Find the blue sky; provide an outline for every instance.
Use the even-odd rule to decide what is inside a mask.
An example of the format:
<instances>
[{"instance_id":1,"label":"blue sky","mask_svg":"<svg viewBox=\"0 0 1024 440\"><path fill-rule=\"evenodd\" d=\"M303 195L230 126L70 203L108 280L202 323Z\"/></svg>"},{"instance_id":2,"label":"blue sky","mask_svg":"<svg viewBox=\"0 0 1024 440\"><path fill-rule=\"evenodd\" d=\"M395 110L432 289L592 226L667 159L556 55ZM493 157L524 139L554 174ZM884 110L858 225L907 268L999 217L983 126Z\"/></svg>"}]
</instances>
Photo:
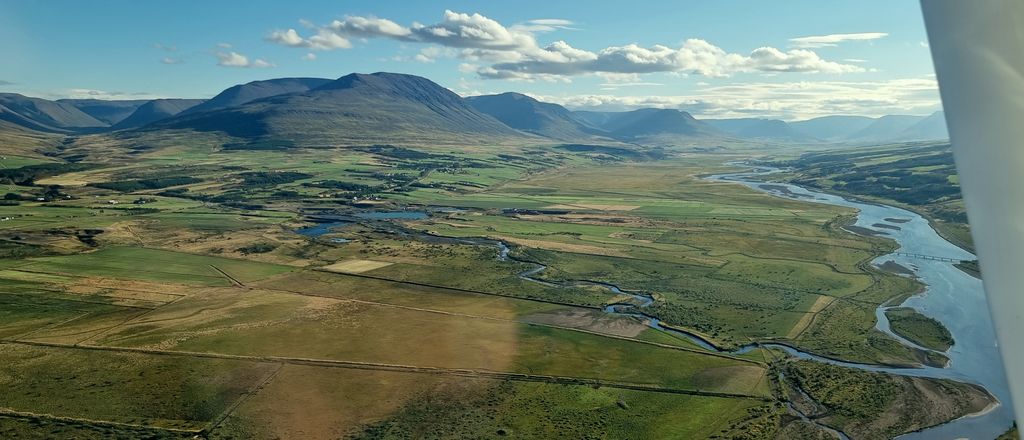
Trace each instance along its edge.
<instances>
[{"instance_id":1,"label":"blue sky","mask_svg":"<svg viewBox=\"0 0 1024 440\"><path fill-rule=\"evenodd\" d=\"M515 91L578 108L617 110L647 106L679 108L704 117L772 116L790 120L830 114L928 114L940 107L918 2L914 0L860 1L550 1L294 1L142 1L0 0L0 90L49 98L94 96L102 98L209 97L232 85L260 79L295 76L335 78L351 72L391 71L425 76L463 95Z\"/></svg>"}]
</instances>

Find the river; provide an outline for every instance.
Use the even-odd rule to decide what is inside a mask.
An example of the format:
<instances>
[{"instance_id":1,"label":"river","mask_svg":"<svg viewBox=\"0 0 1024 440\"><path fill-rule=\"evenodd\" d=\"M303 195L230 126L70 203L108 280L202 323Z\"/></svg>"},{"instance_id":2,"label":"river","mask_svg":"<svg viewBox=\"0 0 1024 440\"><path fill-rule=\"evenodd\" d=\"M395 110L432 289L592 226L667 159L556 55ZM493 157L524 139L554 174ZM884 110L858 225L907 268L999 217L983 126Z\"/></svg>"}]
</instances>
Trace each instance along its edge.
<instances>
[{"instance_id":1,"label":"river","mask_svg":"<svg viewBox=\"0 0 1024 440\"><path fill-rule=\"evenodd\" d=\"M520 278L549 286L571 287L586 283L604 287L616 294L633 296L631 301L605 306L605 312L641 318L653 328L682 336L707 350L732 354L742 354L759 347L782 349L794 357L863 370L907 376L950 379L982 386L999 400L999 404L979 414L970 415L947 423L898 437L902 440L993 439L1007 430L1013 422L1013 413L1001 357L993 330L981 281L961 271L950 262L919 258L908 254L923 255L954 260L973 260L975 256L943 239L929 224L926 219L913 212L887 205L856 201L790 184L753 180L778 170L763 168L748 172L709 176L708 179L732 182L782 198L857 208L858 214L853 226L870 230L897 242L899 248L892 253L878 257L872 262L877 266L889 261L893 261L913 271L915 277L927 286L923 293L907 298L902 304L880 306L875 314L878 319L876 327L902 343L916 348L920 347L892 332L884 312L889 307L910 307L943 323L954 338L955 344L944 354L951 360L945 368L932 367L904 368L848 362L819 356L788 345L771 343L745 345L735 350L725 351L696 335L662 326L658 319L644 313L643 308L654 302L651 296L641 292L625 291L612 284L589 281L574 281L555 283L535 277L547 267L542 263L520 260L537 266L519 274ZM506 244L498 243L500 260L513 259ZM838 437L846 439L845 434L832 430Z\"/></svg>"},{"instance_id":2,"label":"river","mask_svg":"<svg viewBox=\"0 0 1024 440\"><path fill-rule=\"evenodd\" d=\"M946 368L926 367L909 369L868 366L817 359L850 367L910 376L946 378L980 385L999 399L1000 404L981 414L969 416L941 425L899 437L906 440L917 439L937 440L962 438L984 440L993 439L1007 430L1013 422L1013 413L1005 374L981 281L957 269L951 262L923 259L905 254L915 254L942 257L957 260L974 260L975 256L945 240L931 227L926 219L913 212L886 205L856 201L790 184L758 181L750 178L771 173L769 168L749 172L710 176L709 179L729 181L784 198L849 207L859 210L854 226L883 232L900 246L897 252L876 258L873 263L879 265L887 261L893 261L912 270L917 278L927 286L923 293L909 298L899 306L910 307L943 323L953 336L955 343L945 354L950 360ZM877 313L879 330L892 334L882 306ZM788 348L789 353L811 358L815 358ZM898 340L909 345L913 344L893 334ZM875 227L876 223L890 227Z\"/></svg>"},{"instance_id":3,"label":"river","mask_svg":"<svg viewBox=\"0 0 1024 440\"><path fill-rule=\"evenodd\" d=\"M631 300L606 306L607 313L641 318L653 328L682 336L710 351L739 354L761 347L781 349L795 357L852 368L908 376L950 379L982 386L999 400L999 404L980 414L966 416L948 423L901 436L900 440L995 439L1013 424L1013 413L1001 357L993 330L981 281L956 268L951 262L923 259L908 254L923 255L958 260L973 260L976 256L942 239L921 215L906 210L881 204L862 202L785 183L759 181L755 179L778 170L761 168L749 172L715 175L707 179L732 182L782 198L854 208L859 211L854 226L874 231L896 241L899 247L895 252L876 258L873 263L878 266L890 260L912 270L915 276L927 286L924 292L907 299L899 306L912 308L943 323L956 342L945 354L951 360L945 368L932 367L902 368L848 362L819 356L788 345L774 343L750 344L731 351L722 350L697 335L663 327L657 319L644 313L643 308L653 303L653 297L643 292L624 290L612 284L586 280L555 282L536 278L547 267L542 263L514 258L505 243L485 238L455 238L416 233L421 239L470 244L498 246L500 260L512 260L536 265L518 274L522 279L554 287L578 287L582 285L598 285L618 295L632 296ZM877 328L907 345L918 346L891 332L884 310L898 305L879 306ZM300 231L312 236L321 235L352 220L331 218L326 224ZM427 215L384 215L359 217L365 219L420 219Z\"/></svg>"}]
</instances>

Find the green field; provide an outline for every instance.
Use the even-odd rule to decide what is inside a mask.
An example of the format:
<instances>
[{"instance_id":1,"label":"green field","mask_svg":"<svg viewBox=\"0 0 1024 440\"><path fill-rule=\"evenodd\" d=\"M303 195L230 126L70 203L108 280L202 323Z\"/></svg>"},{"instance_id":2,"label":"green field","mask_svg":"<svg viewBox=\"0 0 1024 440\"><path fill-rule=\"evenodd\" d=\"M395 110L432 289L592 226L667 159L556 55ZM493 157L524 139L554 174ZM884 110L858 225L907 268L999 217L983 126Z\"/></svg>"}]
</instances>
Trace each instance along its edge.
<instances>
[{"instance_id":1,"label":"green field","mask_svg":"<svg viewBox=\"0 0 1024 440\"><path fill-rule=\"evenodd\" d=\"M855 361L906 365L944 362L938 353L909 348L873 328L876 306L919 291L918 282L871 268L866 262L893 248L889 240L856 236L842 229L854 213L848 209L779 199L736 185L701 179L702 175L729 170L734 156L659 151L659 161L626 149L576 152L555 146L386 146L244 150L228 148L232 139L216 134L161 131L125 137L85 136L69 139L52 159L22 153L3 164L21 174L39 171L29 167L74 154L78 165L11 189L13 202L0 207L0 290L0 381L9 392L0 397L0 435L81 438L177 438L198 435L214 438L779 438L822 435L814 426L795 422L783 403L790 398L777 373L800 374L804 389L822 404L860 408L871 396L821 385L814 367L788 367L780 354L760 349L738 356L710 352L683 337L648 327L647 318L604 313L605 304L636 301L595 283L606 283L655 300L641 312L727 349L753 342L784 342L812 352ZM921 406L846 413L838 422L867 433L871 418L893 413L919 421ZM430 211L426 219L368 220L353 215L392 210ZM333 216L349 222L316 238L299 234L318 217ZM864 378L846 369L830 369L835 384L859 384ZM922 380L920 386L945 386L973 404L985 400L957 386ZM947 420L969 412L974 406L927 401L948 406ZM510 246L509 258L499 258L498 241ZM918 426L906 424L884 428L895 434ZM916 404L928 400L907 391Z\"/></svg>"}]
</instances>

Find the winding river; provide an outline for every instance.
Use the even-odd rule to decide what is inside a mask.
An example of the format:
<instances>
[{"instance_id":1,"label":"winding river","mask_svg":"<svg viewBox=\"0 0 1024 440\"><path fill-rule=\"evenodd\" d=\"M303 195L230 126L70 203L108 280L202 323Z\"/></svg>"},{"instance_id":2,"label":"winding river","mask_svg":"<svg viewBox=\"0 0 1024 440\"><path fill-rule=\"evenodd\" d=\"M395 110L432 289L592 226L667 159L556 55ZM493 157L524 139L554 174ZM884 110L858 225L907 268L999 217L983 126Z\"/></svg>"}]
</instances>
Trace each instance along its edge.
<instances>
[{"instance_id":1,"label":"winding river","mask_svg":"<svg viewBox=\"0 0 1024 440\"><path fill-rule=\"evenodd\" d=\"M854 208L859 211L854 226L876 231L896 241L900 248L896 252L876 258L872 263L879 265L887 261L893 261L912 270L917 278L927 286L925 291L904 301L900 306L912 308L943 323L953 336L955 343L945 354L950 360L948 367L892 368L838 362L803 353L787 347L789 353L802 357L862 369L911 376L951 379L980 385L998 398L1000 404L983 413L964 417L948 423L899 437L903 439L921 439L936 440L965 438L984 440L993 439L1007 430L1013 422L1013 413L1005 375L981 281L958 269L950 262L924 259L907 255L912 254L942 257L957 260L973 260L975 256L940 237L926 219L915 213L891 206L857 201L784 183L767 183L751 179L776 171L771 169L760 169L749 172L710 176L709 179L734 182L778 197ZM917 346L891 332L884 310L887 306L880 306L876 314L878 321L877 328L908 345Z\"/></svg>"},{"instance_id":2,"label":"winding river","mask_svg":"<svg viewBox=\"0 0 1024 440\"><path fill-rule=\"evenodd\" d=\"M945 354L950 360L946 367L903 368L847 362L815 355L789 345L773 343L751 344L729 351L723 350L696 335L662 326L657 319L644 313L643 309L655 301L650 295L642 292L624 290L612 284L586 280L554 282L536 277L548 266L510 255L510 248L502 242L484 238L457 238L415 233L420 239L497 246L500 260L531 264L535 266L518 274L521 279L554 287L601 286L618 295L630 296L630 300L608 305L604 309L607 313L640 318L653 328L681 336L710 351L739 354L761 347L780 349L795 357L857 369L907 376L950 379L982 386L998 399L999 403L985 411L899 437L904 440L995 439L1013 424L1013 413L1003 365L990 319L981 281L959 270L950 262L917 258L909 254L939 257L955 260L973 260L975 256L940 237L924 218L913 212L886 205L856 201L786 183L766 182L756 179L778 170L761 167L750 172L714 175L707 179L736 183L782 198L854 208L859 211L854 226L870 230L896 241L899 247L895 252L876 258L872 263L878 266L890 260L912 270L914 276L926 285L925 292L907 299L899 306L912 308L943 323L953 336L955 343ZM898 305L889 304L878 307L876 327L908 346L921 348L890 331L885 309ZM303 231L312 236L323 234L331 227L342 225L343 221ZM819 424L823 428L846 440L845 434ZM363 219L393 218L386 216L357 216ZM407 234L413 231L392 231Z\"/></svg>"},{"instance_id":3,"label":"winding river","mask_svg":"<svg viewBox=\"0 0 1024 440\"><path fill-rule=\"evenodd\" d=\"M707 350L732 354L742 354L759 347L782 349L794 357L863 370L909 376L957 380L982 386L999 400L999 404L981 413L971 415L940 425L900 436L900 440L995 439L1013 424L1013 413L1003 365L990 319L981 281L956 268L951 262L926 259L908 255L913 254L957 260L973 260L975 256L940 237L926 219L913 212L886 205L856 201L790 184L754 180L779 170L761 168L749 172L715 175L706 178L739 184L782 198L856 208L858 213L854 226L870 230L896 241L899 247L895 252L875 258L873 262L876 266L891 260L911 270L916 277L927 286L924 292L909 298L899 305L881 305L876 312L878 329L910 347L922 348L892 332L884 310L893 307L910 307L943 323L954 338L955 344L944 354L951 360L945 368L924 366L917 368L903 368L847 362L815 355L785 344L767 343L746 345L731 351L722 350L696 335L662 326L657 319L644 313L642 309L653 303L653 298L645 293L623 290L615 285L590 281L571 281L556 283L535 277L547 267L541 263L517 259L509 255L510 249L503 243L496 243L500 250L498 259L509 259L537 265L519 274L520 278L549 286L570 287L586 284L603 286L615 294L632 296L631 301L607 305L604 312L641 318L653 328L682 336ZM847 435L820 424L818 425L845 440Z\"/></svg>"}]
</instances>

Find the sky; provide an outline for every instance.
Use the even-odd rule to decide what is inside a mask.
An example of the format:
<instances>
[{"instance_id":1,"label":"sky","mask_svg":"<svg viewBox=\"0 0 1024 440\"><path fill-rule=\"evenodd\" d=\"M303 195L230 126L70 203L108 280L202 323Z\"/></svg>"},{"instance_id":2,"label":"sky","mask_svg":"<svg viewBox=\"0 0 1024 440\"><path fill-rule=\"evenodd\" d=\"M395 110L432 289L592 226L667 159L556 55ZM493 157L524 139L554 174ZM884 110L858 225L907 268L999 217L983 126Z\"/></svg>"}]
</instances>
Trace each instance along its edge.
<instances>
[{"instance_id":1,"label":"sky","mask_svg":"<svg viewBox=\"0 0 1024 440\"><path fill-rule=\"evenodd\" d=\"M0 0L0 91L47 98L144 99L162 97L208 98L235 84L280 77L336 78L349 73L386 71L422 75L464 96L515 91L575 109L618 111L644 107L678 108L704 118L760 117L796 120L834 114L877 116L888 114L928 114L941 108L919 5L916 0L821 1L682 1L563 1L541 0L487 1L274 1Z\"/></svg>"}]
</instances>

